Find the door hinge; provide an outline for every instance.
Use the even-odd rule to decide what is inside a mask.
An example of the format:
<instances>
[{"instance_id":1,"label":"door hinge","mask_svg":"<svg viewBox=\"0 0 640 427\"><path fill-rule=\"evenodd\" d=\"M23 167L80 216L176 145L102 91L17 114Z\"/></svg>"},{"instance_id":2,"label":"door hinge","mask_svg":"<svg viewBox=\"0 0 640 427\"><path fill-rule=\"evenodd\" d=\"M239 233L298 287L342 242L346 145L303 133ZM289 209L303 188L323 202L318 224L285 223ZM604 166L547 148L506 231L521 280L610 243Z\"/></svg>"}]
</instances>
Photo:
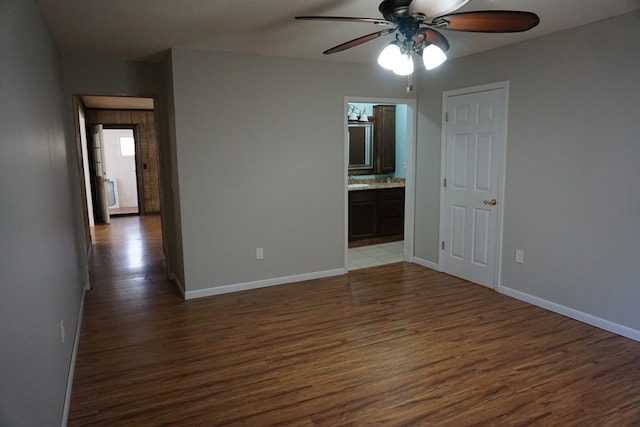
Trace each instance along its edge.
<instances>
[{"instance_id":1,"label":"door hinge","mask_svg":"<svg viewBox=\"0 0 640 427\"><path fill-rule=\"evenodd\" d=\"M445 248L445 243L443 240L441 246L442 250L446 249Z\"/></svg>"},{"instance_id":2,"label":"door hinge","mask_svg":"<svg viewBox=\"0 0 640 427\"><path fill-rule=\"evenodd\" d=\"M446 189L447 185L447 180L445 177L443 181L443 185Z\"/></svg>"},{"instance_id":3,"label":"door hinge","mask_svg":"<svg viewBox=\"0 0 640 427\"><path fill-rule=\"evenodd\" d=\"M449 120L448 112L445 112L445 122L448 122Z\"/></svg>"}]
</instances>

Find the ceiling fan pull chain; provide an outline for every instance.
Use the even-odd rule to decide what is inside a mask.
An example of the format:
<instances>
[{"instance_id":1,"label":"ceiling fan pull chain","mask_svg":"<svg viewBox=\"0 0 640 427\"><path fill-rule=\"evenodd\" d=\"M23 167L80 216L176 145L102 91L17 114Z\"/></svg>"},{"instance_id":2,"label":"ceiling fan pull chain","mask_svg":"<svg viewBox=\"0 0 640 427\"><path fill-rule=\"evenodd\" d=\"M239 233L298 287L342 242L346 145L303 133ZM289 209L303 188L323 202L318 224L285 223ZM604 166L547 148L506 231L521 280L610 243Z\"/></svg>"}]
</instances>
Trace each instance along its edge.
<instances>
[{"instance_id":1,"label":"ceiling fan pull chain","mask_svg":"<svg viewBox=\"0 0 640 427\"><path fill-rule=\"evenodd\" d=\"M412 78L413 74L409 74L407 77L407 85L406 90L407 94L411 93L413 89Z\"/></svg>"}]
</instances>

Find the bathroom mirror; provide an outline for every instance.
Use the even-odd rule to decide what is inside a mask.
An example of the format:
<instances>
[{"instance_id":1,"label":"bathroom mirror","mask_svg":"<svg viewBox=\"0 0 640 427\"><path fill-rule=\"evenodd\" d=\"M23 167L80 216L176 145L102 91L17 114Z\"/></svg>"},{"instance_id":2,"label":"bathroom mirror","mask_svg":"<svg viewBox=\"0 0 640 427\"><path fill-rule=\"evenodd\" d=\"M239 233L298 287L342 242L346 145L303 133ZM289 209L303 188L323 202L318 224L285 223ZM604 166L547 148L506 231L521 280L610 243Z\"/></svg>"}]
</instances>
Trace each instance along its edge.
<instances>
[{"instance_id":1,"label":"bathroom mirror","mask_svg":"<svg viewBox=\"0 0 640 427\"><path fill-rule=\"evenodd\" d=\"M373 167L373 122L348 122L349 151L349 164L348 168L350 174L368 174L372 173Z\"/></svg>"}]
</instances>

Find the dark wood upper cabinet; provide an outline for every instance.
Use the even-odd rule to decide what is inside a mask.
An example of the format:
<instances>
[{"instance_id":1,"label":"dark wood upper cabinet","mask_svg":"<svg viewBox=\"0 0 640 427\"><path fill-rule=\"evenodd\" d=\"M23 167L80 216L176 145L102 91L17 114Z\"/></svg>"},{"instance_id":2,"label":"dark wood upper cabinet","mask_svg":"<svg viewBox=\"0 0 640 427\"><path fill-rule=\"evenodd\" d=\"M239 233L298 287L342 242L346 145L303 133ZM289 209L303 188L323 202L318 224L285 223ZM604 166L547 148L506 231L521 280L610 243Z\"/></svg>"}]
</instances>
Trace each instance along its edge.
<instances>
[{"instance_id":1,"label":"dark wood upper cabinet","mask_svg":"<svg viewBox=\"0 0 640 427\"><path fill-rule=\"evenodd\" d=\"M373 107L374 135L374 174L386 174L395 172L396 120L396 105L377 105Z\"/></svg>"}]
</instances>

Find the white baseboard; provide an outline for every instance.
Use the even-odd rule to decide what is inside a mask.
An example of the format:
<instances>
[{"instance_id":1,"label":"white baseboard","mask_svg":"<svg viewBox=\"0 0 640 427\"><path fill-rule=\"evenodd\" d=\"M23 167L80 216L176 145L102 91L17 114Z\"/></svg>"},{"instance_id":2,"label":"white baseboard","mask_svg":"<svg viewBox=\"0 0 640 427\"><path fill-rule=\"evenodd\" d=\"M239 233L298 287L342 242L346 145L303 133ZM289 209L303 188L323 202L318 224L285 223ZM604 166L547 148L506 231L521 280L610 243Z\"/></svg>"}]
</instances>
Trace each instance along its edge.
<instances>
[{"instance_id":1,"label":"white baseboard","mask_svg":"<svg viewBox=\"0 0 640 427\"><path fill-rule=\"evenodd\" d=\"M424 267L425 267L429 268L433 270L440 271L440 267L439 264L419 258L414 256L413 258L413 262Z\"/></svg>"},{"instance_id":2,"label":"white baseboard","mask_svg":"<svg viewBox=\"0 0 640 427\"><path fill-rule=\"evenodd\" d=\"M236 284L227 285L192 291L185 292L185 298L186 300L228 293L248 290L284 284L329 277L347 274L347 268L340 268L338 269L330 270L276 278Z\"/></svg>"},{"instance_id":3,"label":"white baseboard","mask_svg":"<svg viewBox=\"0 0 640 427\"><path fill-rule=\"evenodd\" d=\"M502 285L495 288L500 293L531 304L582 322L630 339L640 342L640 330L638 330L615 323L571 308L510 288Z\"/></svg>"},{"instance_id":4,"label":"white baseboard","mask_svg":"<svg viewBox=\"0 0 640 427\"><path fill-rule=\"evenodd\" d=\"M65 396L61 426L66 427L70 411L70 405L72 390L74 376L79 343L83 316L84 304L86 292L89 288L89 284L86 282L82 294L78 316L77 325L75 332L74 341L72 352L66 389Z\"/></svg>"}]
</instances>

